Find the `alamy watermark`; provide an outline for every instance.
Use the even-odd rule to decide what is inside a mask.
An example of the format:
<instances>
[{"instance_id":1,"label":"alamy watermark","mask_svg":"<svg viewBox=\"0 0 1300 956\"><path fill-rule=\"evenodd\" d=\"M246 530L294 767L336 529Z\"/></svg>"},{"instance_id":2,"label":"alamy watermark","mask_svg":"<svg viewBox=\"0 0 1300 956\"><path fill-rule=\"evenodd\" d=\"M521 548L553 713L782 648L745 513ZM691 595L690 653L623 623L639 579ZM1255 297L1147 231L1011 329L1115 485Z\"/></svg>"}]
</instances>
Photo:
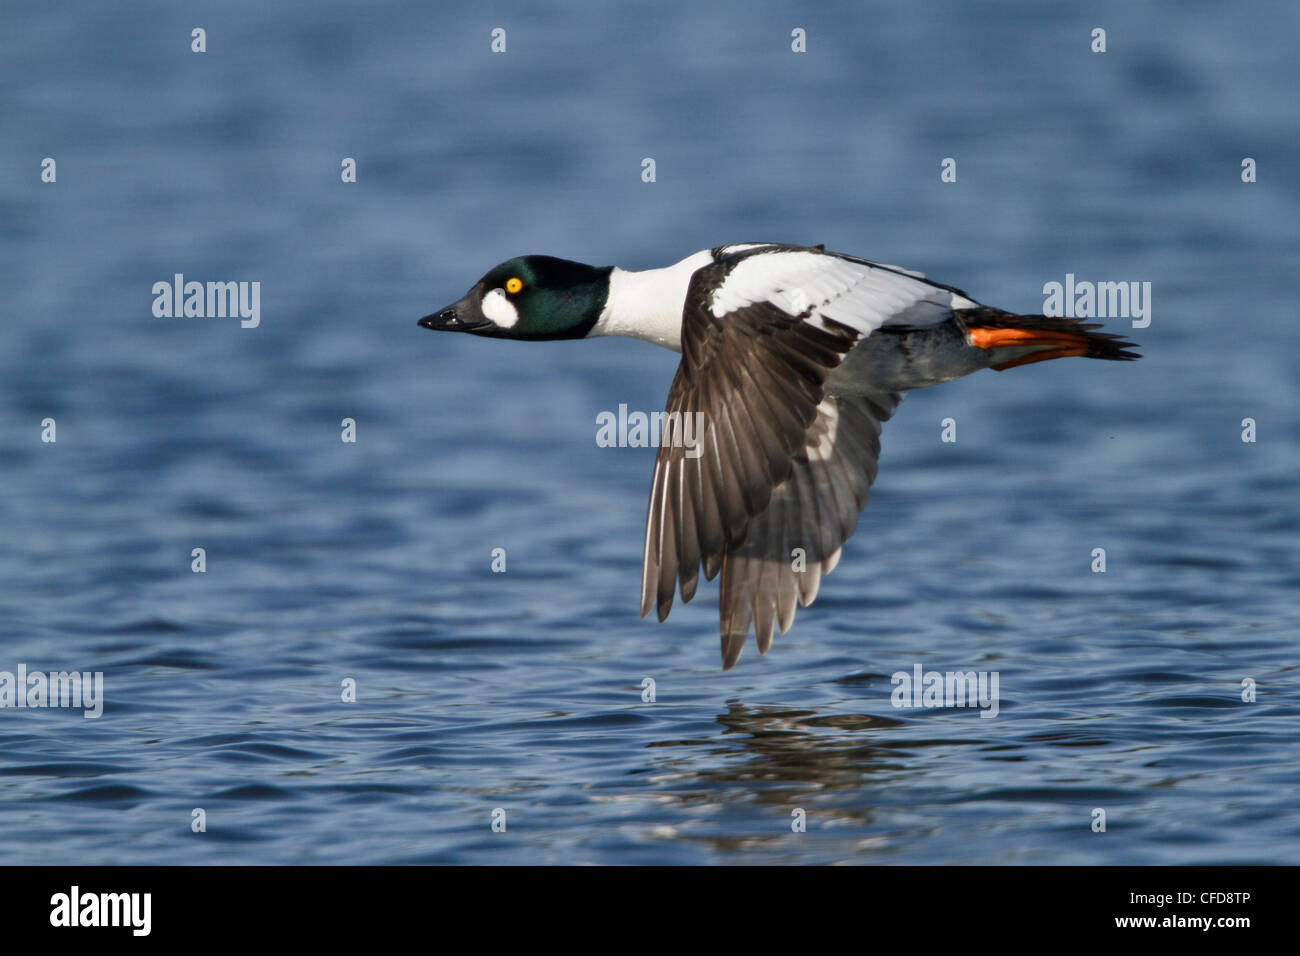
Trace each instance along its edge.
<instances>
[{"instance_id":1,"label":"alamy watermark","mask_svg":"<svg viewBox=\"0 0 1300 956\"><path fill-rule=\"evenodd\" d=\"M1106 282L1076 281L1074 273L1067 273L1064 283L1053 281L1044 284L1041 291L1045 297L1042 311L1044 315L1052 317L1089 318L1131 318L1133 328L1147 328L1151 321L1151 281Z\"/></svg>"},{"instance_id":2,"label":"alamy watermark","mask_svg":"<svg viewBox=\"0 0 1300 956\"><path fill-rule=\"evenodd\" d=\"M910 674L904 671L895 672L890 680L895 685L890 699L895 708L977 707L981 709L980 718L996 717L999 710L999 671L939 672L935 671L924 672L919 662Z\"/></svg>"},{"instance_id":3,"label":"alamy watermark","mask_svg":"<svg viewBox=\"0 0 1300 956\"><path fill-rule=\"evenodd\" d=\"M151 914L152 894L147 892L98 893L81 891L79 885L72 885L68 893L56 893L50 897L51 910L49 921L52 927L119 927L130 928L134 936L148 936L151 931Z\"/></svg>"},{"instance_id":4,"label":"alamy watermark","mask_svg":"<svg viewBox=\"0 0 1300 956\"><path fill-rule=\"evenodd\" d=\"M619 404L617 415L611 411L600 411L596 417L597 430L596 442L599 447L682 447L686 458L699 458L702 452L700 440L705 427L704 412L657 412L628 411L627 404Z\"/></svg>"},{"instance_id":5,"label":"alamy watermark","mask_svg":"<svg viewBox=\"0 0 1300 956\"><path fill-rule=\"evenodd\" d=\"M260 323L260 281L211 281L204 283L196 281L185 282L183 274L176 273L172 282L160 281L153 284L151 292L154 296L153 315L160 318L183 317L214 318L239 317L241 328L256 328Z\"/></svg>"},{"instance_id":6,"label":"alamy watermark","mask_svg":"<svg viewBox=\"0 0 1300 956\"><path fill-rule=\"evenodd\" d=\"M102 716L103 702L103 672L56 672L28 671L26 664L19 663L15 672L0 670L0 708L43 708L66 707L83 709L85 718L94 719Z\"/></svg>"}]
</instances>

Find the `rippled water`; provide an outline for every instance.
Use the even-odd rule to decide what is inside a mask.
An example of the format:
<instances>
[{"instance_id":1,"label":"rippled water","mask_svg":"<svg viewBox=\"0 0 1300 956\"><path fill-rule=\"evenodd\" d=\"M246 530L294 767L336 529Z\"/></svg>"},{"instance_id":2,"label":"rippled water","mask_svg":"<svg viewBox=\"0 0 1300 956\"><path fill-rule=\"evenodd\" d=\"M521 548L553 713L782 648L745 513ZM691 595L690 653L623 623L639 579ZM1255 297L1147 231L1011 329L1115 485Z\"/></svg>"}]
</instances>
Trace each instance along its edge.
<instances>
[{"instance_id":1,"label":"rippled water","mask_svg":"<svg viewBox=\"0 0 1300 956\"><path fill-rule=\"evenodd\" d=\"M1300 260L1294 4L1107 6L1086 13L1017 5L994 14L958 3L862 12L856 5L502 7L454 12L423 4L136 6L6 7L0 45L0 262L6 306L0 348L0 669L103 671L106 703L98 721L70 709L0 710L0 860L7 863L692 862L1300 862L1297 500L1296 262ZM1008 309L1039 309L1045 281L1151 281L1154 305L1140 363L1060 362L973 377L909 396L886 429L879 482L840 567L769 655L719 671L715 585L660 625L637 619L640 546L653 451L595 446L598 411L660 408L677 357L628 340L542 345L429 334L414 323L505 257L534 251L643 269L717 243L764 239L816 243L917 269ZM153 317L151 285L178 272L199 280L261 281L261 324ZM923 669L998 671L1001 711L893 708L891 674ZM1108 53L1088 51L1095 26L1108 29ZM357 159L358 183L340 183L342 157ZM942 158L958 160L958 182L939 182ZM808 53L790 52L792 28L807 29ZM507 29L507 53L488 52L495 26ZM1258 161L1258 183L1241 183L1242 158ZM207 53L189 51L193 27L207 29ZM57 159L57 183L39 181L45 156ZM190 572L194 547L207 549L207 573ZM357 422L356 444L339 441L342 418ZM492 549L506 549L508 572L491 573ZM42 419L56 419L57 443L40 441ZM657 182L641 182L642 158L656 159ZM952 417L958 441L940 442L940 421ZM1106 549L1106 573L1091 573L1093 548ZM1256 420L1258 441L1241 442L1242 419ZM344 679L356 680L357 703L339 701Z\"/></svg>"}]
</instances>

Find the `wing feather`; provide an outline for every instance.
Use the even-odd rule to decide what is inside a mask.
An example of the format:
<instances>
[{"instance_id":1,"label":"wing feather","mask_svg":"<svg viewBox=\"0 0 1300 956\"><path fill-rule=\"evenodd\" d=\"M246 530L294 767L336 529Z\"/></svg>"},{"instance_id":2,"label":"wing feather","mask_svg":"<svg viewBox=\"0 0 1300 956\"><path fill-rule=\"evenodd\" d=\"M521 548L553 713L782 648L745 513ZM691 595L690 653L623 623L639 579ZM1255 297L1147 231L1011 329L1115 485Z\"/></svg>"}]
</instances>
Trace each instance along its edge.
<instances>
[{"instance_id":1,"label":"wing feather","mask_svg":"<svg viewBox=\"0 0 1300 956\"><path fill-rule=\"evenodd\" d=\"M734 665L752 626L761 653L792 624L797 606L815 600L821 576L836 566L843 543L852 533L876 472L880 426L900 400L896 393L853 398L825 395L826 378L860 339L903 313L924 318L950 309L955 291L890 268L813 249L756 245L714 250L715 261L693 274L683 309L682 358L666 401L668 429L661 439L651 491L643 556L642 616L655 608L661 621L669 614L678 587L685 602L696 594L701 566L709 581L721 573L721 642L724 668ZM794 573L789 552L798 546L807 552L806 570ZM687 430L695 444L685 447L682 422L699 413L702 426Z\"/></svg>"},{"instance_id":2,"label":"wing feather","mask_svg":"<svg viewBox=\"0 0 1300 956\"><path fill-rule=\"evenodd\" d=\"M752 622L759 654L767 653L773 638L773 620L785 634L794 620L796 593L800 604L807 606L816 598L821 576L830 573L838 563L844 542L853 534L876 473L881 422L890 417L901 398L896 392L874 397L830 397L824 398L802 454L796 458L790 478L774 491L767 509L752 522L750 535L742 546L728 552L723 561L720 615L724 641L733 665L739 657ZM795 548L803 551L803 562L795 563Z\"/></svg>"}]
</instances>

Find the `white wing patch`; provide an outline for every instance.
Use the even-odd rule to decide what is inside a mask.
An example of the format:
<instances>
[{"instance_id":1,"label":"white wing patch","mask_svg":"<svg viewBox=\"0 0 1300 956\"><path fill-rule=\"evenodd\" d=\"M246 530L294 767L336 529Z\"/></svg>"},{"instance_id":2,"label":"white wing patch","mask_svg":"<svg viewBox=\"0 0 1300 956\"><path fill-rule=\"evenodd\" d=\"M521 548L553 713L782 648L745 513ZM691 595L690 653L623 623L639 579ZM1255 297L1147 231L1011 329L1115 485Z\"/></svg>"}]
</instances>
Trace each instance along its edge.
<instances>
[{"instance_id":1,"label":"white wing patch","mask_svg":"<svg viewBox=\"0 0 1300 956\"><path fill-rule=\"evenodd\" d=\"M812 310L807 321L823 329L827 319L854 329L864 336L886 324L926 326L947 320L955 303L967 301L950 290L927 283L915 273L901 274L890 269L819 252L779 250L768 253L758 252L740 261L715 292L709 308L716 318L758 302L767 302L794 316Z\"/></svg>"},{"instance_id":2,"label":"white wing patch","mask_svg":"<svg viewBox=\"0 0 1300 956\"><path fill-rule=\"evenodd\" d=\"M729 255L738 252L775 245L772 243L742 243L723 246L718 251L723 256Z\"/></svg>"},{"instance_id":3,"label":"white wing patch","mask_svg":"<svg viewBox=\"0 0 1300 956\"><path fill-rule=\"evenodd\" d=\"M507 298L503 289L495 288L488 292L482 299L481 310L486 317L499 327L508 329L514 327L518 322L519 318L516 308Z\"/></svg>"}]
</instances>

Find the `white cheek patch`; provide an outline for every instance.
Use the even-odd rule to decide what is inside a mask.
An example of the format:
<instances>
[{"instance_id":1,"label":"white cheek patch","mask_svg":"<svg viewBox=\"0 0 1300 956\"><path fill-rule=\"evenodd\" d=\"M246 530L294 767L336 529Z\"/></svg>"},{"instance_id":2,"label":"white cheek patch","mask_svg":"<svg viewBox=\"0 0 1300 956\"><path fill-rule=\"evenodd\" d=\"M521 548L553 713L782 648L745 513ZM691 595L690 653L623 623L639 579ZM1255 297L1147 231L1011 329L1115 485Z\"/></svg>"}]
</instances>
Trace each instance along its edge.
<instances>
[{"instance_id":1,"label":"white cheek patch","mask_svg":"<svg viewBox=\"0 0 1300 956\"><path fill-rule=\"evenodd\" d=\"M484 315L499 327L508 329L514 327L518 322L519 318L516 308L507 298L503 288L494 288L483 297L481 308Z\"/></svg>"}]
</instances>

